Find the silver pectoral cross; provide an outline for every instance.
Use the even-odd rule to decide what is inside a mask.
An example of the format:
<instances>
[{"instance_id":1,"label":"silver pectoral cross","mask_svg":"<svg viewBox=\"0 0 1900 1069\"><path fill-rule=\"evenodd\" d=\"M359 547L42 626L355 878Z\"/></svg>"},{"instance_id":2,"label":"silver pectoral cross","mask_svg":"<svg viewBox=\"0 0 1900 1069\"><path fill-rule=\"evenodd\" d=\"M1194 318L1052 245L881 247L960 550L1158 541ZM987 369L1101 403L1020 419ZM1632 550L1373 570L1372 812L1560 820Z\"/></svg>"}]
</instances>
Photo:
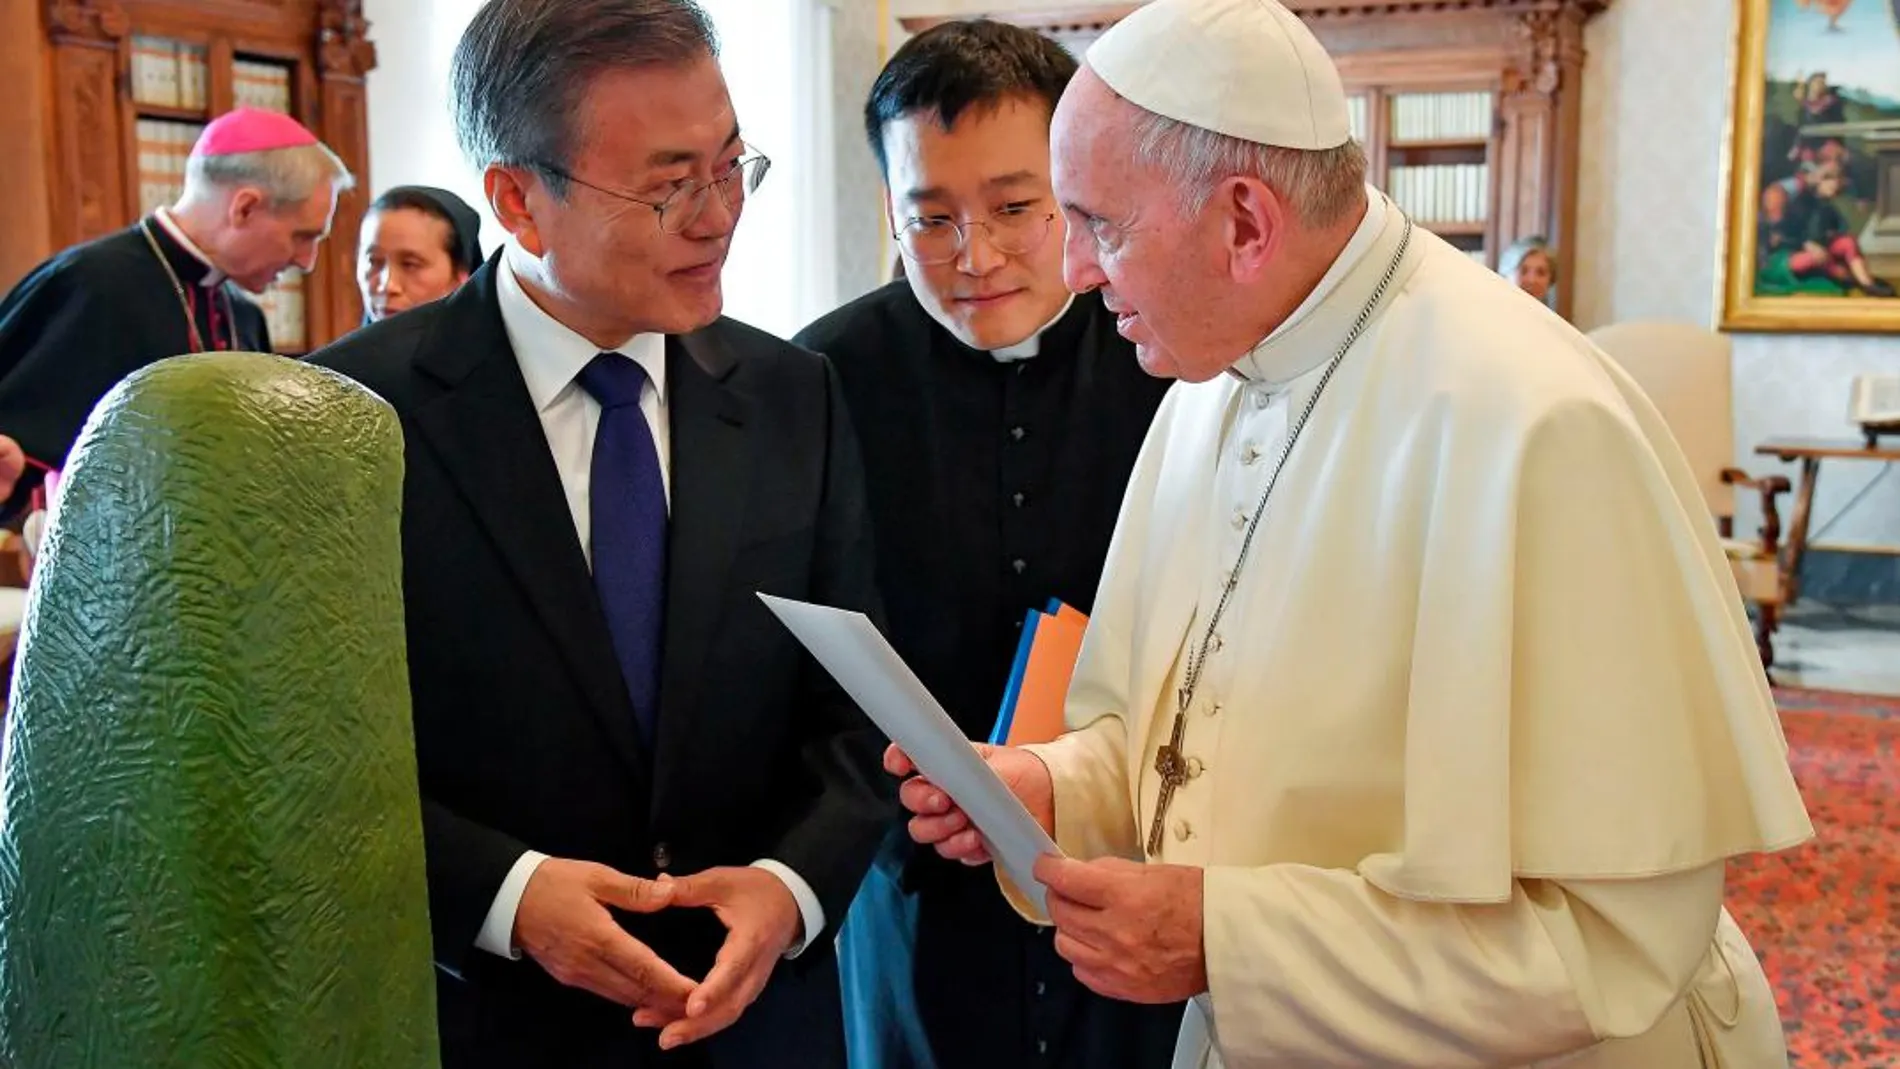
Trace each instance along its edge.
<instances>
[{"instance_id":1,"label":"silver pectoral cross","mask_svg":"<svg viewBox=\"0 0 1900 1069\"><path fill-rule=\"evenodd\" d=\"M1187 707L1192 693L1185 687L1178 691L1179 706L1172 730L1170 742L1157 751L1154 768L1160 778L1160 787L1154 816L1147 844L1147 852L1151 857L1158 855L1162 845L1166 814L1176 791L1188 779L1186 758L1182 751Z\"/></svg>"}]
</instances>

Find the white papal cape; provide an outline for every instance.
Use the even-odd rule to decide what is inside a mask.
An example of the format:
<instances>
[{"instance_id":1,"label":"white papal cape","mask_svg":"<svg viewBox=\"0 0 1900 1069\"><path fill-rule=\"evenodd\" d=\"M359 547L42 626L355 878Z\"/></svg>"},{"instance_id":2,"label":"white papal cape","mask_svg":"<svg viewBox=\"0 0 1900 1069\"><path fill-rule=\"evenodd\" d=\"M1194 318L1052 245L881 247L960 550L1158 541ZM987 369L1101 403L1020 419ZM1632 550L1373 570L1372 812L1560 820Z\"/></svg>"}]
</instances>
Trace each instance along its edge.
<instances>
[{"instance_id":1,"label":"white papal cape","mask_svg":"<svg viewBox=\"0 0 1900 1069\"><path fill-rule=\"evenodd\" d=\"M1741 604L1696 483L1658 415L1628 377L1569 325L1457 250L1415 227L1372 321L1327 384L1281 475L1209 654L1184 735L1188 777L1171 804L1157 861L1203 867L1208 991L1189 1006L1176 1065L1233 1069L1571 1066L1577 1069L1760 1069L1787 1065L1772 995L1746 942L1721 906L1724 858L1799 844L1812 835ZM1405 218L1374 191L1375 206L1318 294L1226 377L1174 387L1156 417L1127 494L1068 702L1069 735L1037 749L1054 774L1057 842L1069 856L1141 858L1157 797L1156 750L1168 741L1180 686L1285 436L1400 247Z\"/></svg>"}]
</instances>

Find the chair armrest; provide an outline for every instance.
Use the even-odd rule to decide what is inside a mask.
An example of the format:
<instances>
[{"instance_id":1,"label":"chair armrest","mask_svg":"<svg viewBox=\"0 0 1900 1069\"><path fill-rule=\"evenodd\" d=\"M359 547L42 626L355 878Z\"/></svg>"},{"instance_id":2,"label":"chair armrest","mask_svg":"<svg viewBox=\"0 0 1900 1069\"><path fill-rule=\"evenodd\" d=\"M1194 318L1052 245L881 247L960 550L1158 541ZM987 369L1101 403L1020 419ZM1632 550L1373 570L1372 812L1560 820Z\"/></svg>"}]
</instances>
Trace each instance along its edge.
<instances>
[{"instance_id":1,"label":"chair armrest","mask_svg":"<svg viewBox=\"0 0 1900 1069\"><path fill-rule=\"evenodd\" d=\"M1752 477L1740 469L1726 468L1721 475L1723 482L1735 486L1756 490L1760 495L1763 522L1759 531L1764 552L1771 557L1778 556L1781 525L1777 504L1778 495L1791 491L1791 483L1786 477L1779 475Z\"/></svg>"}]
</instances>

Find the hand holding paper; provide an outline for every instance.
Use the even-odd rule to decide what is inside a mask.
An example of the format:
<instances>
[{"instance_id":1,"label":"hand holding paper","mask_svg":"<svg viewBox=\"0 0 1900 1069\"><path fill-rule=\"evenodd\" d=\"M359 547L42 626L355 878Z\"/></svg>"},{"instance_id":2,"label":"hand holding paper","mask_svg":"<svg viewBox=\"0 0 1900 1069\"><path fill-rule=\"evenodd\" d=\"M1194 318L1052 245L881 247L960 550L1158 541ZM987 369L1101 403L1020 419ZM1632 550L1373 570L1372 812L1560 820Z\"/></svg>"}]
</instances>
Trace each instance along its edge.
<instances>
[{"instance_id":1,"label":"hand holding paper","mask_svg":"<svg viewBox=\"0 0 1900 1069\"><path fill-rule=\"evenodd\" d=\"M760 594L762 601L829 672L937 790L949 797L974 827L1012 882L1039 910L1045 908L1044 889L1032 873L1038 857L1061 854L1049 834L1047 806L1041 821L1032 815L1004 779L980 757L969 740L863 614ZM1040 761L1027 753L1017 755L1039 767Z\"/></svg>"},{"instance_id":2,"label":"hand holding paper","mask_svg":"<svg viewBox=\"0 0 1900 1069\"><path fill-rule=\"evenodd\" d=\"M900 787L900 802L914 815L909 824L910 835L917 843L935 848L945 858L973 865L987 863L992 859L985 843L968 816L940 787L918 772L915 765L899 746L893 744L885 755L885 769L896 777L911 777ZM1053 786L1047 769L1035 755L1013 748L974 743L974 750L1016 797L1045 833L1053 833Z\"/></svg>"}]
</instances>

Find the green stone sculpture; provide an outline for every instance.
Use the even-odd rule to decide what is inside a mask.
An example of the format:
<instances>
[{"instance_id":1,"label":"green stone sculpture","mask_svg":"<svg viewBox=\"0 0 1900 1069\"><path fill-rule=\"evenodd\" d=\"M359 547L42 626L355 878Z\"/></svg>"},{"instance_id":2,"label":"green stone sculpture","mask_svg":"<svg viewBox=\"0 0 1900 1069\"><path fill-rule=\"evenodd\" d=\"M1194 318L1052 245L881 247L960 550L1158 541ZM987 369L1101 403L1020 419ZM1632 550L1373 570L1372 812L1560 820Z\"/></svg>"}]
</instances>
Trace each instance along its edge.
<instances>
[{"instance_id":1,"label":"green stone sculpture","mask_svg":"<svg viewBox=\"0 0 1900 1069\"><path fill-rule=\"evenodd\" d=\"M420 811L405 652L399 529L403 467L402 435L392 408L350 379L277 356L221 352L168 359L130 376L96 407L70 458L29 599L6 725L0 820L0 1067L7 1069L432 1069L439 1064Z\"/></svg>"}]
</instances>

